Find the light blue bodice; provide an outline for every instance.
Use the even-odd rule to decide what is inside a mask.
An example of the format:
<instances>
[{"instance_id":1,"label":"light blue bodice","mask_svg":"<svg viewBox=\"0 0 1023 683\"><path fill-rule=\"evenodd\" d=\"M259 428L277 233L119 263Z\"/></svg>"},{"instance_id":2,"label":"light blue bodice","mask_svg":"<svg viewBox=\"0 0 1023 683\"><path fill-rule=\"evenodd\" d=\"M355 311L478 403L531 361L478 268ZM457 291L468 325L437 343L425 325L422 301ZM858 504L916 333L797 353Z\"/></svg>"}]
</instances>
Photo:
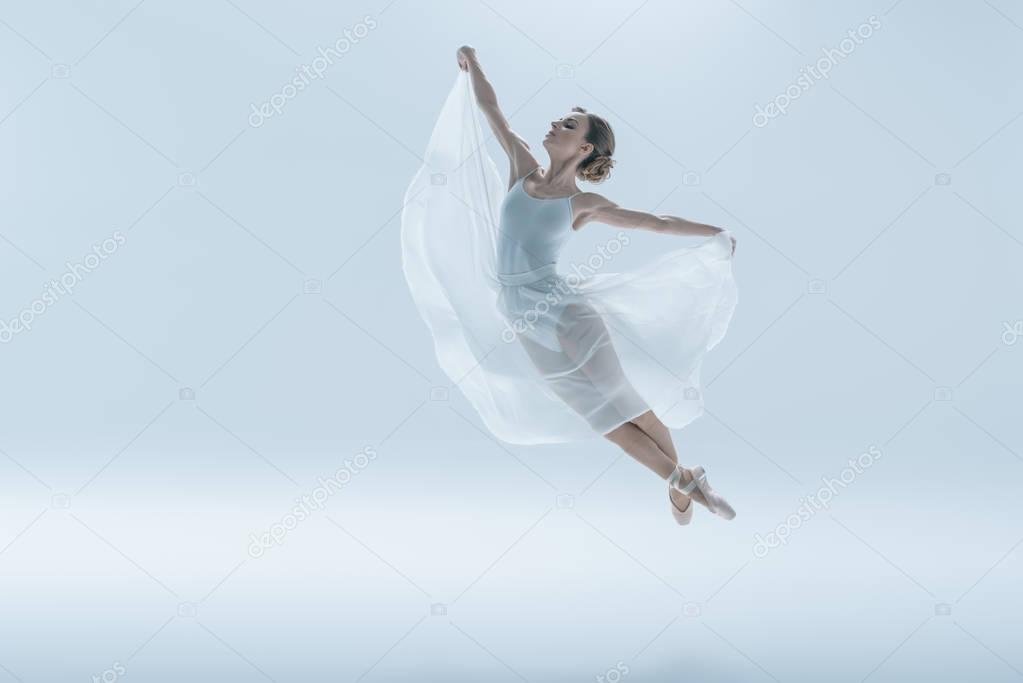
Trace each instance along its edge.
<instances>
[{"instance_id":1,"label":"light blue bodice","mask_svg":"<svg viewBox=\"0 0 1023 683\"><path fill-rule=\"evenodd\" d=\"M571 201L580 192L567 197L551 198L537 198L527 194L523 187L523 180L538 169L519 179L505 197L501 206L500 227L498 236L497 265L499 274L503 276L519 275L528 278L528 273L536 272L537 276L553 272L562 247L572 233L573 211Z\"/></svg>"}]
</instances>

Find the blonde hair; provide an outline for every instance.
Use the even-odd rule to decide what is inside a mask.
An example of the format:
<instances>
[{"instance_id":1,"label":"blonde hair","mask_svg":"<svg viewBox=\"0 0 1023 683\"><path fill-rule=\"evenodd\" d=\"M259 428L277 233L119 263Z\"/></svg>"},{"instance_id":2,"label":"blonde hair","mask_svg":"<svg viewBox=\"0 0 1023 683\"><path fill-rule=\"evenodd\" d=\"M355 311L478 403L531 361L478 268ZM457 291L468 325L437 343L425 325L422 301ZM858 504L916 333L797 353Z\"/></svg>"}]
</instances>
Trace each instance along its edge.
<instances>
[{"instance_id":1,"label":"blonde hair","mask_svg":"<svg viewBox=\"0 0 1023 683\"><path fill-rule=\"evenodd\" d=\"M604 118L589 112L583 107L575 106L572 111L586 114L589 124L589 129L586 135L586 141L592 144L595 149L577 166L577 177L585 181L596 183L604 182L609 176L611 169L615 166L615 161L612 157L615 146L615 139L613 131L610 125Z\"/></svg>"}]
</instances>

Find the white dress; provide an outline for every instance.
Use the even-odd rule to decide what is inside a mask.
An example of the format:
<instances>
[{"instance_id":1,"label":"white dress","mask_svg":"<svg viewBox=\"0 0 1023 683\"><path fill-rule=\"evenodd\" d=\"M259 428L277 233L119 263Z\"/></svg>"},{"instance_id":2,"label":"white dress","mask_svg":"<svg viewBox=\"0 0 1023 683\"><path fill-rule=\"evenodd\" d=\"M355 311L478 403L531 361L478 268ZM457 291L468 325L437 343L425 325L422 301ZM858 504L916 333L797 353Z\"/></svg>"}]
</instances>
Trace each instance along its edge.
<instances>
[{"instance_id":1,"label":"white dress","mask_svg":"<svg viewBox=\"0 0 1023 683\"><path fill-rule=\"evenodd\" d=\"M432 133L424 161L406 193L401 235L404 272L414 300L432 334L439 365L475 408L487 428L504 442L526 444L574 441L601 436L650 409L669 427L682 428L704 411L699 373L704 355L724 337L737 302L729 232L701 238L695 246L672 249L638 269L613 272L614 256L630 244L629 230L614 230L589 259L566 268L557 257L572 233L573 197L539 198L526 194L521 177L508 192L487 151L468 72L460 71ZM665 237L665 247L691 238Z\"/></svg>"}]
</instances>

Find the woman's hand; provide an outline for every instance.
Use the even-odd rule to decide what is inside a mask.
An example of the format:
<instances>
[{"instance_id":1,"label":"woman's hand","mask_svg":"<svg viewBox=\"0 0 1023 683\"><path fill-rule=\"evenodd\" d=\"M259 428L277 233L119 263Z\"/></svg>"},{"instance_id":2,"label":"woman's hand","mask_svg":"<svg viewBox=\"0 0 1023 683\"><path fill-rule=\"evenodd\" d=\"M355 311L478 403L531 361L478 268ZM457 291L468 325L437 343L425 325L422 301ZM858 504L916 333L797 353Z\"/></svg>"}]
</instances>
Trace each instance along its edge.
<instances>
[{"instance_id":1,"label":"woman's hand","mask_svg":"<svg viewBox=\"0 0 1023 683\"><path fill-rule=\"evenodd\" d=\"M731 243L731 256L734 256L735 251L736 247L736 240L729 230L721 227L717 228L718 234L723 233L727 233Z\"/></svg>"},{"instance_id":2,"label":"woman's hand","mask_svg":"<svg viewBox=\"0 0 1023 683\"><path fill-rule=\"evenodd\" d=\"M455 53L459 68L463 71L468 71L468 64L470 60L475 61L476 57L475 48L468 45L464 45Z\"/></svg>"}]
</instances>

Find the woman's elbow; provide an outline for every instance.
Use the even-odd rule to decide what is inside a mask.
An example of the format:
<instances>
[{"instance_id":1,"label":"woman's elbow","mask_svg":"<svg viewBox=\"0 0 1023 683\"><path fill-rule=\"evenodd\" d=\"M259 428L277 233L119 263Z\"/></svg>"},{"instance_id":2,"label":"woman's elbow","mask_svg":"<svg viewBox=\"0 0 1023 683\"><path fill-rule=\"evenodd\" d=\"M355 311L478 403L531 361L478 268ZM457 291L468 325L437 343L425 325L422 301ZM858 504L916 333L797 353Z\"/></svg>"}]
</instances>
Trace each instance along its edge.
<instances>
[{"instance_id":1,"label":"woman's elbow","mask_svg":"<svg viewBox=\"0 0 1023 683\"><path fill-rule=\"evenodd\" d=\"M639 226L659 234L669 233L672 232L672 222L664 216L651 216L643 219L641 226Z\"/></svg>"}]
</instances>

